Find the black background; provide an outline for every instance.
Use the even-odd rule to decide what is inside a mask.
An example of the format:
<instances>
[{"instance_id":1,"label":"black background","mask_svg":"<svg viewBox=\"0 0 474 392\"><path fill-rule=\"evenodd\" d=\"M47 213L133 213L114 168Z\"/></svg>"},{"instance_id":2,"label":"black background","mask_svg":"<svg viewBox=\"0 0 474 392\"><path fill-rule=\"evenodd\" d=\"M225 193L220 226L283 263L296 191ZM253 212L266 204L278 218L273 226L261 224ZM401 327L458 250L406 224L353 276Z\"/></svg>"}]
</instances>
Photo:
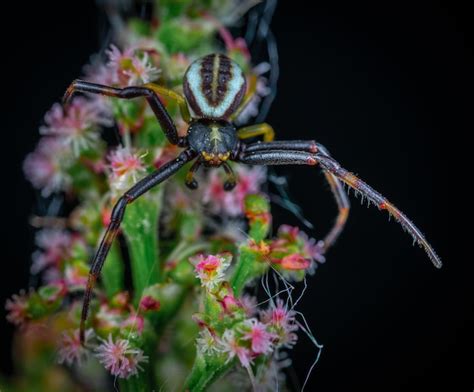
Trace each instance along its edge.
<instances>
[{"instance_id":1,"label":"black background","mask_svg":"<svg viewBox=\"0 0 474 392\"><path fill-rule=\"evenodd\" d=\"M467 37L467 10L434 2L382 2L375 4L356 2L333 2L323 5L281 0L272 24L280 52L281 75L277 98L267 120L274 125L279 139L314 138L327 146L338 160L392 200L424 231L445 262L444 269L436 270L419 248L411 246L411 238L374 208L368 209L355 200L347 228L325 264L311 279L301 307L316 337L325 347L319 363L313 372L306 390L333 391L372 390L472 391L474 387L472 331L473 326L472 254L454 257L453 245L447 239L460 230L450 218L453 213L464 215L469 206L469 197L463 198L463 182L453 178L456 167L451 157L452 146L469 127L460 120L467 103L467 85L473 63L472 46ZM99 16L93 1L48 3L36 10L24 2L11 3L8 11L3 7L2 92L2 168L4 208L1 219L3 259L1 277L1 300L28 285L28 270L33 234L26 221L33 210L35 195L21 172L21 163L25 155L34 148L43 114L62 94L69 82L81 74L81 67L99 47ZM292 199L303 207L307 218L316 224L315 237L324 233L337 212L321 176L306 168L285 168L277 172L289 177ZM301 383L317 352L303 335L293 353L293 366ZM11 374L10 350L12 328L6 323L1 310L1 371ZM276 208L277 221L297 224L297 220ZM11 27L5 24L6 17L14 23Z\"/></svg>"}]
</instances>

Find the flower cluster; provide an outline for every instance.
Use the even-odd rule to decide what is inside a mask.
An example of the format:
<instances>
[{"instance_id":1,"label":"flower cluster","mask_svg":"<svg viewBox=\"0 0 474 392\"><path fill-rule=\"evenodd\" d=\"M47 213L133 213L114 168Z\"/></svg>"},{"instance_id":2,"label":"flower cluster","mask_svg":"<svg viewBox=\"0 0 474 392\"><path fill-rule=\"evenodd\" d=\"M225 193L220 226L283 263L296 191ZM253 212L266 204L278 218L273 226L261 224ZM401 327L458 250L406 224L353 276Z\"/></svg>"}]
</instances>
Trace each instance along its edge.
<instances>
[{"instance_id":1,"label":"flower cluster","mask_svg":"<svg viewBox=\"0 0 474 392\"><path fill-rule=\"evenodd\" d=\"M27 179L49 200L65 200L60 217L51 216L56 208L48 210L49 215L36 218L35 250L31 267L37 286L6 301L7 320L19 328L17 353L22 362L43 367L36 372L18 374L25 390L49 389L34 374L44 373L44 380L52 380L60 374L62 390L80 390L82 383L76 381L87 372L87 386L97 391L104 388L102 373L118 379L121 390L207 390L214 382L216 390L234 390L231 373L245 369L248 384L265 384L269 376L280 379L284 377L277 362L282 350L290 350L297 341L297 312L282 299L272 295L260 305L252 292L262 277L277 269L279 279L301 279L325 259L321 245L296 227L281 226L276 235L271 237L272 217L268 196L262 193L266 179L266 169L230 163L237 179L236 187L230 191L224 190L225 170L201 170L195 175L200 188L192 192L183 184L189 165L129 205L92 294L82 342L80 329L83 292L88 283L95 283L95 275L89 275L90 262L111 219L114 204L120 196L144 177L175 158L182 148L169 143L146 99L123 100L102 96L73 96L66 105L55 103L45 115L37 148L26 157L23 168ZM270 66L265 62L255 66L244 38L233 38L225 24L256 2L250 1L221 0L217 2L188 1L184 2L162 1L152 10L151 23L131 18L116 35L114 42L100 55L96 55L84 69L86 80L116 88L124 88L154 83L173 91L158 95L183 137L189 129L174 94L182 94L182 77L190 63L205 53L223 51L240 65L249 78L249 91L256 90L249 104L239 115L238 125L257 115L261 99L270 93L266 76ZM75 366L75 372L65 372L64 366ZM56 352L56 364L47 362Z\"/></svg>"},{"instance_id":2,"label":"flower cluster","mask_svg":"<svg viewBox=\"0 0 474 392\"><path fill-rule=\"evenodd\" d=\"M58 354L57 360L60 364L64 363L70 366L76 363L80 366L90 357L91 348L95 356L113 376L128 379L130 376L137 375L139 370L143 370L142 363L148 363L148 357L144 355L143 350L133 347L129 340L119 338L114 340L110 333L107 339L98 338L99 344L92 342L94 335L93 329L88 329L85 334L84 344L81 344L79 336L79 330L75 330L64 332Z\"/></svg>"},{"instance_id":3,"label":"flower cluster","mask_svg":"<svg viewBox=\"0 0 474 392\"><path fill-rule=\"evenodd\" d=\"M307 270L311 275L317 267L317 262L324 263L325 259L321 243L310 237L298 228L287 225L282 225L278 231L277 238L272 241L269 246L269 257L272 262L283 270L290 271L294 271Z\"/></svg>"},{"instance_id":4,"label":"flower cluster","mask_svg":"<svg viewBox=\"0 0 474 392\"><path fill-rule=\"evenodd\" d=\"M204 187L203 202L209 205L211 212L215 214L223 214L231 217L235 217L243 214L244 206L244 200L247 195L259 192L261 186L264 182L266 178L265 169L259 166L248 168L243 166L239 166L236 171L237 179L237 186L231 191L224 191L224 179L221 172L216 170L210 172L208 180Z\"/></svg>"},{"instance_id":5,"label":"flower cluster","mask_svg":"<svg viewBox=\"0 0 474 392\"><path fill-rule=\"evenodd\" d=\"M76 97L64 107L57 102L46 114L44 119L45 125L40 128L40 134L53 137L64 145L73 152L75 156L79 156L81 152L94 147L100 138L100 128L103 126L109 126L113 124L109 113L93 102L82 97Z\"/></svg>"},{"instance_id":6,"label":"flower cluster","mask_svg":"<svg viewBox=\"0 0 474 392\"><path fill-rule=\"evenodd\" d=\"M26 176L35 188L41 189L41 194L46 197L55 192L68 189L71 183L71 179L66 169L70 160L69 152L66 146L59 139L51 137L44 137L39 142L35 151L27 155L23 165L23 169Z\"/></svg>"},{"instance_id":7,"label":"flower cluster","mask_svg":"<svg viewBox=\"0 0 474 392\"><path fill-rule=\"evenodd\" d=\"M115 45L111 45L110 49L107 52L109 59L107 66L112 77L112 83L122 87L144 84L153 81L159 76L160 72L158 68L152 63L148 52L140 50L140 48L135 46L129 47L121 51Z\"/></svg>"},{"instance_id":8,"label":"flower cluster","mask_svg":"<svg viewBox=\"0 0 474 392\"><path fill-rule=\"evenodd\" d=\"M220 333L220 326L213 319L206 323L200 320L198 323L201 328L200 334L197 340L197 349L202 355L213 356L223 355L226 362L232 361L236 357L243 367L249 368L256 358L270 355L276 350L283 348L292 348L297 340L296 332L298 328L295 318L295 312L287 307L281 298L276 298L276 304L272 301L270 307L260 311L259 318L253 317L248 318L247 314L243 311L243 305L238 301L234 301L234 307L230 312L228 307L222 310L234 322Z\"/></svg>"}]
</instances>

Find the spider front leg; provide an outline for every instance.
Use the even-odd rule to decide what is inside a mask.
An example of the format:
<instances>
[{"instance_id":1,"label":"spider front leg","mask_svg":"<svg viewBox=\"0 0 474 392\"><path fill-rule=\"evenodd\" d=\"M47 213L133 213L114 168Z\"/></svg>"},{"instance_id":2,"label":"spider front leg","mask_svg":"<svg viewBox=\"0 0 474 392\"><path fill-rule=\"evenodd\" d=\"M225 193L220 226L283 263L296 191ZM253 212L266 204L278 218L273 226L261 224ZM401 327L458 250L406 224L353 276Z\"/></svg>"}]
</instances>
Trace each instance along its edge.
<instances>
[{"instance_id":1,"label":"spider front leg","mask_svg":"<svg viewBox=\"0 0 474 392\"><path fill-rule=\"evenodd\" d=\"M184 97L180 94L172 90L166 88L162 86L157 85L153 83L147 83L143 86L152 90L160 96L164 96L176 102L179 108L182 119L188 124L192 120L190 112L186 101Z\"/></svg>"},{"instance_id":2,"label":"spider front leg","mask_svg":"<svg viewBox=\"0 0 474 392\"><path fill-rule=\"evenodd\" d=\"M162 88L158 89L156 85L149 84L144 86L136 86L121 88L117 88L98 84L80 80L75 80L68 88L62 101L67 102L72 96L76 92L97 94L124 99L131 99L139 97L143 97L147 100L166 136L169 142L174 145L180 144L184 146L184 138L180 138L175 125L156 92L159 91L168 91L168 96L175 98L178 94ZM189 112L178 102L183 116L189 118Z\"/></svg>"},{"instance_id":3,"label":"spider front leg","mask_svg":"<svg viewBox=\"0 0 474 392\"><path fill-rule=\"evenodd\" d=\"M80 327L80 340L82 344L84 343L85 331L85 323L87 319L89 306L93 289L96 281L99 276L114 239L118 232L125 213L126 206L131 203L139 197L174 174L188 162L194 158L196 154L188 150L186 150L179 155L176 159L165 164L159 169L142 179L120 197L112 210L111 219L94 258L90 269L87 286L84 296Z\"/></svg>"},{"instance_id":4,"label":"spider front leg","mask_svg":"<svg viewBox=\"0 0 474 392\"><path fill-rule=\"evenodd\" d=\"M329 248L333 245L340 235L344 228L349 215L350 203L342 184L335 175L327 170L322 170L329 185L337 204L338 210L338 216L333 226L329 232L319 244L323 253L326 253ZM309 153L314 153L318 152L325 155L330 156L325 147L313 141L298 140L292 141L280 141L257 143L246 146L245 153L247 154L264 151L280 150L283 151L301 151Z\"/></svg>"},{"instance_id":5,"label":"spider front leg","mask_svg":"<svg viewBox=\"0 0 474 392\"><path fill-rule=\"evenodd\" d=\"M338 179L360 193L381 210L385 210L399 222L403 228L409 232L417 243L423 248L434 265L439 269L442 265L441 260L424 236L411 220L384 197L352 173L343 168L339 163L325 153L325 150L317 149L317 152L310 152L299 149L299 150L286 149L282 147L286 142L275 142L273 143L267 143L268 150L258 151L251 145L241 153L236 160L246 164L257 165L309 165L313 166L319 164L322 168L330 173Z\"/></svg>"}]
</instances>

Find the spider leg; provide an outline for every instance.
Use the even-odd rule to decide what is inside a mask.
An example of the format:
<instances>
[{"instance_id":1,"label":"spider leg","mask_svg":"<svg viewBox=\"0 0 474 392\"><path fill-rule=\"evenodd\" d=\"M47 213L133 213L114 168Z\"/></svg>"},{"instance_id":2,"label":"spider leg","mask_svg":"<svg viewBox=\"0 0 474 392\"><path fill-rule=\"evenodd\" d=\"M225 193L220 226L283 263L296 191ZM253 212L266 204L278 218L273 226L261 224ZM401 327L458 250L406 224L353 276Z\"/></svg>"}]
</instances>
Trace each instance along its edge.
<instances>
[{"instance_id":1,"label":"spider leg","mask_svg":"<svg viewBox=\"0 0 474 392\"><path fill-rule=\"evenodd\" d=\"M223 162L222 165L226 173L227 177L227 178L223 186L225 191L230 191L235 188L236 184L237 184L237 180L234 172L230 166L227 162Z\"/></svg>"},{"instance_id":2,"label":"spider leg","mask_svg":"<svg viewBox=\"0 0 474 392\"><path fill-rule=\"evenodd\" d=\"M194 177L196 173L199 169L202 163L199 159L195 161L186 175L185 180L185 185L190 189L194 190L198 188L200 184L196 181Z\"/></svg>"},{"instance_id":3,"label":"spider leg","mask_svg":"<svg viewBox=\"0 0 474 392\"><path fill-rule=\"evenodd\" d=\"M174 174L189 161L195 157L195 153L187 150L180 154L177 158L167 163L157 170L144 178L138 182L121 196L116 203L112 211L111 220L102 239L91 266L84 296L80 327L80 339L82 344L84 343L85 329L85 323L87 319L92 292L96 281L100 273L114 239L117 234L125 212L126 206L131 203L139 197Z\"/></svg>"},{"instance_id":4,"label":"spider leg","mask_svg":"<svg viewBox=\"0 0 474 392\"><path fill-rule=\"evenodd\" d=\"M121 88L117 88L98 84L80 80L75 80L68 88L64 96L63 101L66 103L72 96L76 92L97 94L124 99L130 99L140 97L145 97L154 113L170 143L175 145L183 143L183 139L179 138L176 127L157 94L154 87L153 89L149 86L136 86Z\"/></svg>"},{"instance_id":5,"label":"spider leg","mask_svg":"<svg viewBox=\"0 0 474 392\"><path fill-rule=\"evenodd\" d=\"M411 220L384 197L352 173L343 168L339 163L322 151L314 153L298 150L284 150L276 144L274 150L270 149L263 151L256 151L250 152L244 150L240 153L236 160L246 164L257 165L287 165L291 164L302 165L319 165L338 179L363 195L381 210L386 210L390 215L395 217L398 222L413 238L425 251L435 267L440 268L442 264L441 260L424 236Z\"/></svg>"},{"instance_id":6,"label":"spider leg","mask_svg":"<svg viewBox=\"0 0 474 392\"><path fill-rule=\"evenodd\" d=\"M324 175L329 185L338 206L338 215L332 228L320 243L323 252L326 253L329 248L333 245L340 235L343 230L348 218L350 206L350 202L342 184L333 173L327 170L323 170ZM310 153L314 153L318 152L329 157L330 155L326 148L320 144L313 141L295 140L293 141L277 141L265 143L256 143L249 145L245 148L245 153L253 153L258 151L279 150L302 151Z\"/></svg>"},{"instance_id":7,"label":"spider leg","mask_svg":"<svg viewBox=\"0 0 474 392\"><path fill-rule=\"evenodd\" d=\"M240 128L237 132L237 136L241 139L245 139L263 135L265 142L269 142L273 141L275 132L273 128L269 124L265 123L256 124Z\"/></svg>"},{"instance_id":8,"label":"spider leg","mask_svg":"<svg viewBox=\"0 0 474 392\"><path fill-rule=\"evenodd\" d=\"M147 83L143 86L152 90L160 96L166 97L175 101L178 105L182 119L188 124L192 120L190 112L186 101L184 97L180 94L172 90L156 84L152 83Z\"/></svg>"}]
</instances>

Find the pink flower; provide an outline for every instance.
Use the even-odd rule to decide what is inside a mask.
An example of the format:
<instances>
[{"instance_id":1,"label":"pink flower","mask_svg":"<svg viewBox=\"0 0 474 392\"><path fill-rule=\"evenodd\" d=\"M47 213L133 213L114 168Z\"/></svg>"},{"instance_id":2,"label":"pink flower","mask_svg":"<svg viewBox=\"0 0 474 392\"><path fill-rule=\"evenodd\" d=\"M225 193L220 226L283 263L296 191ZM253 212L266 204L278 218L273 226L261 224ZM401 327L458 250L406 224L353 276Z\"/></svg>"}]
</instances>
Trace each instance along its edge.
<instances>
[{"instance_id":1,"label":"pink flower","mask_svg":"<svg viewBox=\"0 0 474 392\"><path fill-rule=\"evenodd\" d=\"M321 241L316 242L315 238L310 238L306 233L302 231L297 227L286 225L281 225L278 231L278 235L288 239L292 242L298 242L301 246L303 255L308 258L315 260L321 263L325 263L325 258L323 252L322 245Z\"/></svg>"},{"instance_id":2,"label":"pink flower","mask_svg":"<svg viewBox=\"0 0 474 392\"><path fill-rule=\"evenodd\" d=\"M241 305L243 308L247 316L251 317L255 315L257 310L257 298L253 296L247 295L249 294L245 294L241 297L240 301Z\"/></svg>"},{"instance_id":3,"label":"pink flower","mask_svg":"<svg viewBox=\"0 0 474 392\"><path fill-rule=\"evenodd\" d=\"M227 329L224 333L220 342L221 351L228 354L227 362L231 361L236 355L242 365L242 366L248 368L250 365L252 356L251 352L247 347L241 346L236 338L233 330Z\"/></svg>"},{"instance_id":4,"label":"pink flower","mask_svg":"<svg viewBox=\"0 0 474 392\"><path fill-rule=\"evenodd\" d=\"M68 231L57 229L44 229L36 233L35 241L37 246L41 248L41 251L38 251L33 254L33 263L31 267L31 273L37 273L45 268L53 266L57 267L61 261L68 257L69 257L73 240L72 236Z\"/></svg>"},{"instance_id":5,"label":"pink flower","mask_svg":"<svg viewBox=\"0 0 474 392\"><path fill-rule=\"evenodd\" d=\"M310 266L311 262L310 260L304 258L302 255L295 253L296 254L291 254L282 258L281 261L281 267L287 270L304 270L308 268Z\"/></svg>"},{"instance_id":6,"label":"pink flower","mask_svg":"<svg viewBox=\"0 0 474 392\"><path fill-rule=\"evenodd\" d=\"M286 264L286 269L292 269L296 270L301 269L306 269L311 275L317 266L316 261L320 263L324 263L325 259L321 241L317 242L314 238L310 238L306 233L302 231L297 227L286 225L281 225L278 231L278 238L271 244L272 252L278 254L291 252L284 257L280 256L281 260L275 260L275 262L282 264L283 268L285 268L284 264ZM305 266L305 258L308 264Z\"/></svg>"},{"instance_id":7,"label":"pink flower","mask_svg":"<svg viewBox=\"0 0 474 392\"><path fill-rule=\"evenodd\" d=\"M106 64L102 60L100 55L95 54L91 58L90 63L85 65L83 69L84 74L83 79L90 82L111 86L115 83L114 79L114 74ZM107 97L102 95L92 94L88 97L94 104L98 105L103 113L112 116L112 103L109 97Z\"/></svg>"},{"instance_id":8,"label":"pink flower","mask_svg":"<svg viewBox=\"0 0 474 392\"><path fill-rule=\"evenodd\" d=\"M121 193L129 188L136 183L139 178L143 176L146 172L145 168L141 160L141 157L133 153L127 147L120 147L108 154L109 167L111 171L110 184L113 191Z\"/></svg>"},{"instance_id":9,"label":"pink flower","mask_svg":"<svg viewBox=\"0 0 474 392\"><path fill-rule=\"evenodd\" d=\"M96 356L108 371L114 376L128 379L130 376L138 374L138 370L143 370L140 364L148 362L148 357L144 355L141 349L131 347L130 342L124 339L118 339L114 342L111 334L108 335L108 340L100 339L102 343L96 349Z\"/></svg>"},{"instance_id":10,"label":"pink flower","mask_svg":"<svg viewBox=\"0 0 474 392\"><path fill-rule=\"evenodd\" d=\"M111 298L110 302L110 306L114 308L118 308L124 310L129 309L130 297L130 293L127 291L121 291L116 294Z\"/></svg>"},{"instance_id":11,"label":"pink flower","mask_svg":"<svg viewBox=\"0 0 474 392\"><path fill-rule=\"evenodd\" d=\"M252 318L253 319L246 320L244 330L248 329L250 330L246 331L243 337L244 340L250 340L251 344L251 348L254 353L267 355L273 351L273 342L278 336L275 334L267 331L267 326L256 319Z\"/></svg>"},{"instance_id":12,"label":"pink flower","mask_svg":"<svg viewBox=\"0 0 474 392\"><path fill-rule=\"evenodd\" d=\"M107 65L103 63L99 55L96 54L91 57L91 61L83 67L84 75L84 79L88 81L100 84L109 85L114 84L114 76L110 69Z\"/></svg>"},{"instance_id":13,"label":"pink flower","mask_svg":"<svg viewBox=\"0 0 474 392\"><path fill-rule=\"evenodd\" d=\"M85 331L85 337L84 346L80 343L79 329L63 333L61 342L60 347L57 354L57 360L59 364L65 363L70 366L76 361L80 366L87 358L89 353L86 347L90 345L90 340L94 335L93 329L89 329Z\"/></svg>"},{"instance_id":14,"label":"pink flower","mask_svg":"<svg viewBox=\"0 0 474 392\"><path fill-rule=\"evenodd\" d=\"M236 170L238 179L236 187L231 191L225 191L223 187L224 179L220 176L220 172L216 170L212 170L209 175L208 183L204 188L203 202L209 204L212 212L216 214L223 213L230 216L237 216L243 214L243 204L246 194L257 193L260 189L261 184L265 181L265 170L261 167L248 168L243 166L238 166Z\"/></svg>"},{"instance_id":15,"label":"pink flower","mask_svg":"<svg viewBox=\"0 0 474 392\"><path fill-rule=\"evenodd\" d=\"M62 143L71 148L75 156L79 156L82 151L95 146L100 138L99 130L101 126L108 126L112 125L112 120L109 113L105 112L102 107L93 101L88 100L82 97L75 97L66 108L57 103L45 114L45 126L40 127L40 133L44 135L59 137Z\"/></svg>"},{"instance_id":16,"label":"pink flower","mask_svg":"<svg viewBox=\"0 0 474 392\"><path fill-rule=\"evenodd\" d=\"M300 229L297 227L284 224L279 227L278 232L278 236L286 239L291 242L295 242L298 240L298 236L300 233Z\"/></svg>"},{"instance_id":17,"label":"pink flower","mask_svg":"<svg viewBox=\"0 0 474 392\"><path fill-rule=\"evenodd\" d=\"M70 160L67 149L61 141L55 138L49 137L43 137L39 142L35 150L31 153L27 155L23 165L23 170L27 178L35 188L40 189L42 196L46 197L57 191L66 190L69 186L71 181L70 177L66 172Z\"/></svg>"},{"instance_id":18,"label":"pink flower","mask_svg":"<svg viewBox=\"0 0 474 392\"><path fill-rule=\"evenodd\" d=\"M115 76L115 82L122 86L129 86L148 83L156 79L161 72L151 63L148 53L145 52L139 55L133 46L128 48L121 52L116 46L112 45L107 52L109 59L108 66Z\"/></svg>"},{"instance_id":19,"label":"pink flower","mask_svg":"<svg viewBox=\"0 0 474 392\"><path fill-rule=\"evenodd\" d=\"M122 322L120 327L123 328L128 328L132 330L133 331L137 331L140 335L143 331L144 325L144 320L143 316L133 313L131 315Z\"/></svg>"},{"instance_id":20,"label":"pink flower","mask_svg":"<svg viewBox=\"0 0 474 392\"><path fill-rule=\"evenodd\" d=\"M268 324L278 337L278 345L289 347L293 346L296 342L298 336L294 333L298 328L295 318L296 313L292 310L288 310L284 302L281 298L277 298L276 305L272 303L269 309L261 312L261 316L260 318L263 323Z\"/></svg>"},{"instance_id":21,"label":"pink flower","mask_svg":"<svg viewBox=\"0 0 474 392\"><path fill-rule=\"evenodd\" d=\"M225 312L231 313L237 310L242 307L241 306L240 301L236 299L233 295L225 295L221 301L220 302L223 307Z\"/></svg>"},{"instance_id":22,"label":"pink flower","mask_svg":"<svg viewBox=\"0 0 474 392\"><path fill-rule=\"evenodd\" d=\"M23 290L21 290L19 295L14 294L11 299L7 299L5 306L5 308L8 313L6 319L13 324L19 326L23 325L29 318L28 311L28 298Z\"/></svg>"},{"instance_id":23,"label":"pink flower","mask_svg":"<svg viewBox=\"0 0 474 392\"><path fill-rule=\"evenodd\" d=\"M157 311L159 310L161 305L159 301L155 299L151 296L144 296L141 300L139 305L140 309L141 310L146 312L149 311Z\"/></svg>"},{"instance_id":24,"label":"pink flower","mask_svg":"<svg viewBox=\"0 0 474 392\"><path fill-rule=\"evenodd\" d=\"M113 308L106 303L102 303L99 308L95 316L96 329L102 333L106 332L115 331L119 329L124 320L127 315L123 309L117 308Z\"/></svg>"},{"instance_id":25,"label":"pink flower","mask_svg":"<svg viewBox=\"0 0 474 392\"><path fill-rule=\"evenodd\" d=\"M196 276L201 280L201 284L209 290L215 288L224 278L224 273L230 264L231 259L231 255L227 253L223 253L218 255L211 255L205 256L201 254L190 258L189 260L195 265Z\"/></svg>"}]
</instances>

